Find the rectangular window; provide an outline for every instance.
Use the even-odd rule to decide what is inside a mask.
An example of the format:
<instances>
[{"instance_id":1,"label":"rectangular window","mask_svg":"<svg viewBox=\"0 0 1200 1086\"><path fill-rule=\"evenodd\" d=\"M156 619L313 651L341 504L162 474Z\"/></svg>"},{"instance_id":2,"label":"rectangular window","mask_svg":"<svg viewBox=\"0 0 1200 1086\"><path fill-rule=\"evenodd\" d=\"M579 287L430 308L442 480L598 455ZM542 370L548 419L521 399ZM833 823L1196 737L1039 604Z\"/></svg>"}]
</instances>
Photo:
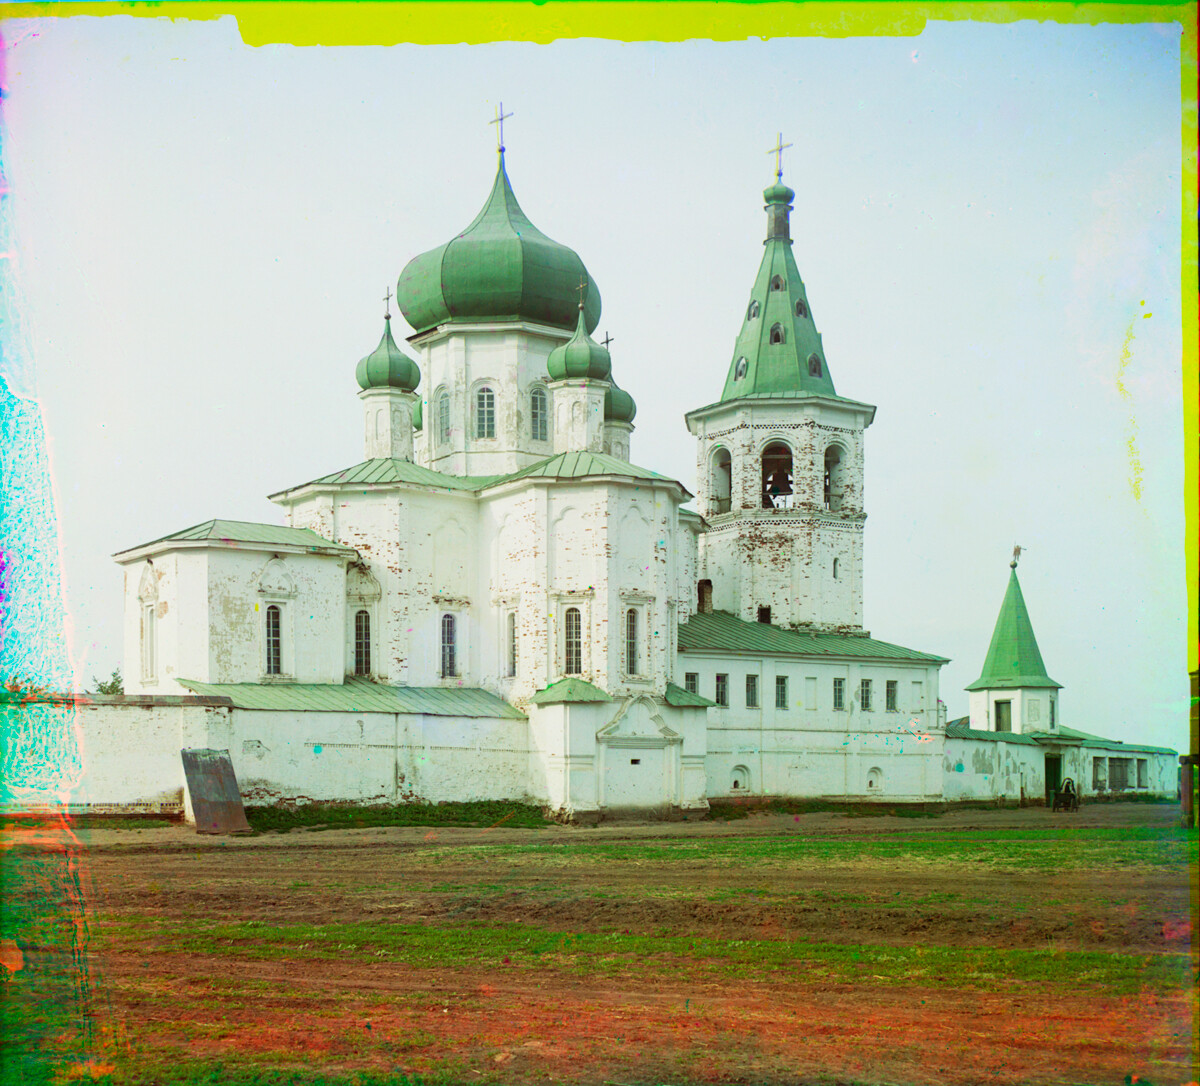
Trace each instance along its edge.
<instances>
[{"instance_id":1,"label":"rectangular window","mask_svg":"<svg viewBox=\"0 0 1200 1086\"><path fill-rule=\"evenodd\" d=\"M757 621L761 624L771 624L771 608L768 606L758 606L758 616Z\"/></svg>"},{"instance_id":2,"label":"rectangular window","mask_svg":"<svg viewBox=\"0 0 1200 1086\"><path fill-rule=\"evenodd\" d=\"M492 389L486 387L478 390L476 394L475 433L476 438L495 438L495 396Z\"/></svg>"},{"instance_id":3,"label":"rectangular window","mask_svg":"<svg viewBox=\"0 0 1200 1086\"><path fill-rule=\"evenodd\" d=\"M838 677L833 679L833 709L839 711L844 709L845 685L845 678Z\"/></svg>"},{"instance_id":4,"label":"rectangular window","mask_svg":"<svg viewBox=\"0 0 1200 1086\"><path fill-rule=\"evenodd\" d=\"M747 675L745 682L746 708L758 708L758 675Z\"/></svg>"},{"instance_id":5,"label":"rectangular window","mask_svg":"<svg viewBox=\"0 0 1200 1086\"><path fill-rule=\"evenodd\" d=\"M635 676L639 674L638 644L639 638L639 618L637 609L631 608L626 611L625 636L626 675Z\"/></svg>"},{"instance_id":6,"label":"rectangular window","mask_svg":"<svg viewBox=\"0 0 1200 1086\"><path fill-rule=\"evenodd\" d=\"M1109 758L1109 786L1111 791L1121 791L1129 787L1129 765L1130 759L1120 758Z\"/></svg>"},{"instance_id":7,"label":"rectangular window","mask_svg":"<svg viewBox=\"0 0 1200 1086\"><path fill-rule=\"evenodd\" d=\"M776 709L788 709L788 680L786 676L776 676L775 683L775 705Z\"/></svg>"},{"instance_id":8,"label":"rectangular window","mask_svg":"<svg viewBox=\"0 0 1200 1086\"><path fill-rule=\"evenodd\" d=\"M1011 715L1011 700L1003 700L994 702L995 728L995 732L1011 732L1012 728Z\"/></svg>"},{"instance_id":9,"label":"rectangular window","mask_svg":"<svg viewBox=\"0 0 1200 1086\"><path fill-rule=\"evenodd\" d=\"M1093 759L1092 766L1093 771L1092 778L1092 784L1093 790L1098 792L1106 790L1107 784L1106 759L1098 757Z\"/></svg>"},{"instance_id":10,"label":"rectangular window","mask_svg":"<svg viewBox=\"0 0 1200 1086\"><path fill-rule=\"evenodd\" d=\"M818 681L816 677L805 677L805 693L804 708L810 711L815 711L818 706Z\"/></svg>"},{"instance_id":11,"label":"rectangular window","mask_svg":"<svg viewBox=\"0 0 1200 1086\"><path fill-rule=\"evenodd\" d=\"M863 711L872 711L872 680L863 678L860 682L860 704Z\"/></svg>"},{"instance_id":12,"label":"rectangular window","mask_svg":"<svg viewBox=\"0 0 1200 1086\"><path fill-rule=\"evenodd\" d=\"M142 681L152 681L156 675L156 626L155 603L150 603L143 606L142 615Z\"/></svg>"},{"instance_id":13,"label":"rectangular window","mask_svg":"<svg viewBox=\"0 0 1200 1086\"><path fill-rule=\"evenodd\" d=\"M686 672L685 677L684 689L689 693L698 694L699 681L699 675L695 672Z\"/></svg>"},{"instance_id":14,"label":"rectangular window","mask_svg":"<svg viewBox=\"0 0 1200 1086\"><path fill-rule=\"evenodd\" d=\"M898 682L895 680L887 680L885 690L885 705L886 711L892 712L896 712L898 708Z\"/></svg>"},{"instance_id":15,"label":"rectangular window","mask_svg":"<svg viewBox=\"0 0 1200 1086\"><path fill-rule=\"evenodd\" d=\"M1056 725L1056 698L1051 694L1049 709L1049 728L1054 729Z\"/></svg>"},{"instance_id":16,"label":"rectangular window","mask_svg":"<svg viewBox=\"0 0 1200 1086\"><path fill-rule=\"evenodd\" d=\"M565 675L578 675L582 673L582 628L581 613L579 608L571 607L566 610L564 617L565 649Z\"/></svg>"},{"instance_id":17,"label":"rectangular window","mask_svg":"<svg viewBox=\"0 0 1200 1086\"><path fill-rule=\"evenodd\" d=\"M269 605L266 610L265 623L266 675L281 675L281 611L278 605Z\"/></svg>"},{"instance_id":18,"label":"rectangular window","mask_svg":"<svg viewBox=\"0 0 1200 1086\"><path fill-rule=\"evenodd\" d=\"M531 435L534 440L543 441L548 440L548 408L546 391L536 388L531 395Z\"/></svg>"},{"instance_id":19,"label":"rectangular window","mask_svg":"<svg viewBox=\"0 0 1200 1086\"><path fill-rule=\"evenodd\" d=\"M507 675L514 678L517 674L518 659L517 611L509 611L506 620L507 658Z\"/></svg>"},{"instance_id":20,"label":"rectangular window","mask_svg":"<svg viewBox=\"0 0 1200 1086\"><path fill-rule=\"evenodd\" d=\"M715 679L715 695L714 699L719 706L728 706L728 674L718 673Z\"/></svg>"},{"instance_id":21,"label":"rectangular window","mask_svg":"<svg viewBox=\"0 0 1200 1086\"><path fill-rule=\"evenodd\" d=\"M1137 788L1148 788L1148 760L1144 759L1137 759Z\"/></svg>"},{"instance_id":22,"label":"rectangular window","mask_svg":"<svg viewBox=\"0 0 1200 1086\"><path fill-rule=\"evenodd\" d=\"M355 676L368 676L371 671L371 655L370 616L366 609L357 611L355 615L354 672Z\"/></svg>"},{"instance_id":23,"label":"rectangular window","mask_svg":"<svg viewBox=\"0 0 1200 1086\"><path fill-rule=\"evenodd\" d=\"M915 681L911 683L911 711L918 712L924 710L924 698L923 683L920 681Z\"/></svg>"},{"instance_id":24,"label":"rectangular window","mask_svg":"<svg viewBox=\"0 0 1200 1086\"><path fill-rule=\"evenodd\" d=\"M456 644L456 620L454 614L444 614L441 619L440 628L440 673L443 678L453 677L457 676Z\"/></svg>"}]
</instances>

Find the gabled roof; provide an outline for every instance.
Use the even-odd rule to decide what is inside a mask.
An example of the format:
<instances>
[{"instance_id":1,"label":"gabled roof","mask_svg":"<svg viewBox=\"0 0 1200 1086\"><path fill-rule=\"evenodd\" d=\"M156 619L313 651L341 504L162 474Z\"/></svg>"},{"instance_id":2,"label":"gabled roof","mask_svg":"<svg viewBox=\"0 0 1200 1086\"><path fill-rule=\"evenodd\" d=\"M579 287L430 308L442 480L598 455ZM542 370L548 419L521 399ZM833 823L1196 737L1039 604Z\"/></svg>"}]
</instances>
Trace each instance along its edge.
<instances>
[{"instance_id":1,"label":"gabled roof","mask_svg":"<svg viewBox=\"0 0 1200 1086\"><path fill-rule=\"evenodd\" d=\"M855 657L940 664L948 662L947 658L920 652L868 637L851 634L806 632L755 622L746 622L727 612L693 614L686 623L680 625L678 633L678 647L681 652L727 652L777 655Z\"/></svg>"},{"instance_id":2,"label":"gabled roof","mask_svg":"<svg viewBox=\"0 0 1200 1086\"><path fill-rule=\"evenodd\" d=\"M601 689L582 679L575 677L568 677L551 684L531 697L530 702L537 705L544 705L570 703L594 703L609 702L613 699Z\"/></svg>"},{"instance_id":3,"label":"gabled roof","mask_svg":"<svg viewBox=\"0 0 1200 1086\"><path fill-rule=\"evenodd\" d=\"M969 727L969 717L961 717L947 724L945 731L946 737L996 742L1006 742L1021 745L1041 745L1065 743L1082 747L1114 750L1118 748L1133 753L1155 753L1175 756L1177 752L1169 748L1127 744L1122 741L1109 739L1065 727L1059 727L1054 730L1039 730L1026 733L998 732L987 730L974 730Z\"/></svg>"},{"instance_id":4,"label":"gabled roof","mask_svg":"<svg viewBox=\"0 0 1200 1086\"><path fill-rule=\"evenodd\" d=\"M376 712L446 716L511 719L525 719L524 714L494 694L479 688L457 687L412 687L392 686L361 679L347 679L344 684L266 683L215 684L180 678L179 683L196 694L215 697L228 697L235 708L261 710L300 711Z\"/></svg>"},{"instance_id":5,"label":"gabled roof","mask_svg":"<svg viewBox=\"0 0 1200 1086\"><path fill-rule=\"evenodd\" d=\"M435 471L402 459L379 458L370 460L271 495L272 499L307 486L332 486L383 485L401 483L471 492L480 492L499 485L519 480L536 478L559 479L578 479L602 476L630 478L673 484L688 492L678 481L606 454L585 452L567 452L552 456L509 474L490 476L455 476Z\"/></svg>"},{"instance_id":6,"label":"gabled roof","mask_svg":"<svg viewBox=\"0 0 1200 1086\"><path fill-rule=\"evenodd\" d=\"M250 522L214 519L117 553L118 556L158 544L176 541L213 541L299 547L330 550L347 554L357 554L354 548L344 546L323 538L311 530Z\"/></svg>"},{"instance_id":7,"label":"gabled roof","mask_svg":"<svg viewBox=\"0 0 1200 1086\"><path fill-rule=\"evenodd\" d=\"M987 730L976 730L969 728L966 722L969 718L964 717L946 725L945 736L950 739L966 739L993 742L1002 742L1020 745L1038 746L1037 740L1029 735L1012 732L998 732Z\"/></svg>"},{"instance_id":8,"label":"gabled roof","mask_svg":"<svg viewBox=\"0 0 1200 1086\"><path fill-rule=\"evenodd\" d=\"M665 697L667 704L676 707L688 707L705 708L717 705L717 703L697 694L680 687L673 683L667 683Z\"/></svg>"},{"instance_id":9,"label":"gabled roof","mask_svg":"<svg viewBox=\"0 0 1200 1086\"><path fill-rule=\"evenodd\" d=\"M989 689L1042 688L1061 688L1061 684L1049 678L1043 663L1017 577L1015 563L1011 567L1009 584L998 617L980 678L965 688L969 691Z\"/></svg>"}]
</instances>

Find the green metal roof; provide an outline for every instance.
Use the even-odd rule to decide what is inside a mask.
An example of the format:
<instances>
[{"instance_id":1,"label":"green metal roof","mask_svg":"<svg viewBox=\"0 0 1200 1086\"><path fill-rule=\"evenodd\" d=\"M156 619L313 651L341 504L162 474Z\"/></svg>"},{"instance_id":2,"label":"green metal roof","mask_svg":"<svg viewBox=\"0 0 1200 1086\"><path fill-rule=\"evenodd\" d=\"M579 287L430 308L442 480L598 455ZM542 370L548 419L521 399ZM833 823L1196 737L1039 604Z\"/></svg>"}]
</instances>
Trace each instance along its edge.
<instances>
[{"instance_id":1,"label":"green metal roof","mask_svg":"<svg viewBox=\"0 0 1200 1086\"><path fill-rule=\"evenodd\" d=\"M676 707L698 707L705 708L716 705L717 703L680 687L673 683L667 683L665 697L667 704Z\"/></svg>"},{"instance_id":2,"label":"green metal roof","mask_svg":"<svg viewBox=\"0 0 1200 1086\"><path fill-rule=\"evenodd\" d=\"M1066 739L1077 742L1082 747L1094 748L1098 747L1111 748L1119 747L1123 750L1137 752L1148 752L1172 755L1179 753L1173 749L1137 744L1133 744L1118 740L1107 739L1100 736L1065 727L1058 727L1053 730L1039 730L1028 733L1042 742Z\"/></svg>"},{"instance_id":3,"label":"green metal roof","mask_svg":"<svg viewBox=\"0 0 1200 1086\"><path fill-rule=\"evenodd\" d=\"M450 241L411 260L402 271L397 284L397 302L409 324L419 333L450 321L526 319L571 330L576 324L581 279L586 282L584 302L587 331L594 331L600 317L600 294L576 252L546 237L530 222L520 207L509 183L502 152L493 188L483 208L471 224Z\"/></svg>"},{"instance_id":4,"label":"green metal roof","mask_svg":"<svg viewBox=\"0 0 1200 1086\"><path fill-rule=\"evenodd\" d=\"M357 554L354 548L341 545L325 539L311 530L241 521L214 519L117 553L123 553L160 543L172 541L199 541L210 540L228 542L331 549L346 554Z\"/></svg>"},{"instance_id":5,"label":"green metal roof","mask_svg":"<svg viewBox=\"0 0 1200 1086\"><path fill-rule=\"evenodd\" d=\"M567 703L586 703L609 702L613 699L601 689L582 679L573 677L567 677L552 684L533 695L530 700L532 704L545 705Z\"/></svg>"},{"instance_id":6,"label":"green metal roof","mask_svg":"<svg viewBox=\"0 0 1200 1086\"><path fill-rule=\"evenodd\" d=\"M260 710L297 711L376 712L509 719L525 719L524 714L494 694L478 688L456 687L411 687L391 686L360 679L349 679L343 684L271 683L211 684L180 678L180 684L197 694L229 697L236 708Z\"/></svg>"},{"instance_id":7,"label":"green metal roof","mask_svg":"<svg viewBox=\"0 0 1200 1086\"><path fill-rule=\"evenodd\" d=\"M395 342L391 332L390 317L385 317L385 328L379 344L374 351L360 360L356 369L356 379L361 389L391 387L412 392L420 382L420 371L417 363L400 349Z\"/></svg>"},{"instance_id":8,"label":"green metal roof","mask_svg":"<svg viewBox=\"0 0 1200 1086\"><path fill-rule=\"evenodd\" d=\"M1011 568L1009 584L998 617L980 678L965 688L969 691L998 688L1061 688L1060 684L1049 678L1045 669L1018 581L1014 562Z\"/></svg>"},{"instance_id":9,"label":"green metal roof","mask_svg":"<svg viewBox=\"0 0 1200 1086\"><path fill-rule=\"evenodd\" d=\"M380 485L403 483L476 492L516 480L537 478L576 479L597 476L615 476L682 485L675 480L606 454L583 452L568 452L549 457L510 474L491 476L455 476L441 473L401 459L376 458L289 489L313 485Z\"/></svg>"},{"instance_id":10,"label":"green metal roof","mask_svg":"<svg viewBox=\"0 0 1200 1086\"><path fill-rule=\"evenodd\" d=\"M678 630L678 647L680 652L739 652L772 655L851 657L913 661L941 664L948 662L946 658L909 649L868 637L846 634L797 631L763 623L746 622L727 612L714 611L710 613L693 614Z\"/></svg>"},{"instance_id":11,"label":"green metal roof","mask_svg":"<svg viewBox=\"0 0 1200 1086\"><path fill-rule=\"evenodd\" d=\"M946 738L978 740L992 742L1002 742L1023 745L1038 746L1037 742L1032 736L1024 734L1011 732L999 732L983 730L973 730L966 724L958 721L947 724L945 731Z\"/></svg>"},{"instance_id":12,"label":"green metal roof","mask_svg":"<svg viewBox=\"0 0 1200 1086\"><path fill-rule=\"evenodd\" d=\"M776 183L764 192L768 215L768 234L762 259L736 341L721 401L726 402L747 396L775 393L835 394L825 357L821 339L814 323L802 280L794 259L789 231L790 201L795 195L788 187Z\"/></svg>"}]
</instances>

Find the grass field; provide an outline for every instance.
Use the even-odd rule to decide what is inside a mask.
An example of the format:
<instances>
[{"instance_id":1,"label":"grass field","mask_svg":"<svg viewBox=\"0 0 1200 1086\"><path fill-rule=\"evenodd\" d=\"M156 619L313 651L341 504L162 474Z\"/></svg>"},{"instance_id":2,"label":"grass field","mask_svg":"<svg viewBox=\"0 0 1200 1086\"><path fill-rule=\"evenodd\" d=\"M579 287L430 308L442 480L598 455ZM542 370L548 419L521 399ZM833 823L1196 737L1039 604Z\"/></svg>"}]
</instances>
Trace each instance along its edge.
<instances>
[{"instance_id":1,"label":"grass field","mask_svg":"<svg viewBox=\"0 0 1200 1086\"><path fill-rule=\"evenodd\" d=\"M1189 956L1189 879L1197 864L1196 833L1177 829L1175 808L1115 804L1057 818L1045 811L958 811L937 819L853 818L837 812L761 815L737 821L576 829L543 824L528 812L478 811L417 828L399 821L349 830L326 817L303 829L233 839L198 837L182 826L87 829L84 875L99 1040L91 1065L61 1067L48 1081L163 1084L602 1083L1120 1083L1133 1076L1157 1085L1190 1081L1196 968ZM9 1047L4 1083L30 1081L8 1075L22 1054Z\"/></svg>"}]
</instances>

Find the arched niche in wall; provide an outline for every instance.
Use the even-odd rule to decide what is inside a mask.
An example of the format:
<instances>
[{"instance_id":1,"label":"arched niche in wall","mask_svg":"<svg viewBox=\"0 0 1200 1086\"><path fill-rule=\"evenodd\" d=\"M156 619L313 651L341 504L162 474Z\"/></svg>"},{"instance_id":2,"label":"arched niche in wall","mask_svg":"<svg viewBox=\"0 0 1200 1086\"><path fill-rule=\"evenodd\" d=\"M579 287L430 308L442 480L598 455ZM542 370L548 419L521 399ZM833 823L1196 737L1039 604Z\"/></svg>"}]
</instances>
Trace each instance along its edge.
<instances>
[{"instance_id":1,"label":"arched niche in wall","mask_svg":"<svg viewBox=\"0 0 1200 1086\"><path fill-rule=\"evenodd\" d=\"M349 602L355 604L363 604L375 602L381 597L381 589L379 583L370 571L369 567L365 563L355 562L348 567L346 577L346 595Z\"/></svg>"},{"instance_id":2,"label":"arched niche in wall","mask_svg":"<svg viewBox=\"0 0 1200 1086\"><path fill-rule=\"evenodd\" d=\"M294 579L284 560L274 556L266 564L258 576L257 590L259 594L270 598L287 599L294 598L297 590Z\"/></svg>"},{"instance_id":3,"label":"arched niche in wall","mask_svg":"<svg viewBox=\"0 0 1200 1086\"><path fill-rule=\"evenodd\" d=\"M710 456L710 479L709 483L711 507L710 516L729 512L731 507L732 479L732 459L730 451L723 447L718 447Z\"/></svg>"},{"instance_id":4,"label":"arched niche in wall","mask_svg":"<svg viewBox=\"0 0 1200 1086\"><path fill-rule=\"evenodd\" d=\"M840 444L832 443L826 449L824 455L824 504L827 509L834 511L841 509L847 476L847 452Z\"/></svg>"},{"instance_id":5,"label":"arched niche in wall","mask_svg":"<svg viewBox=\"0 0 1200 1086\"><path fill-rule=\"evenodd\" d=\"M158 598L158 578L154 566L148 561L144 569L139 583L138 598L143 604L156 602Z\"/></svg>"}]
</instances>

